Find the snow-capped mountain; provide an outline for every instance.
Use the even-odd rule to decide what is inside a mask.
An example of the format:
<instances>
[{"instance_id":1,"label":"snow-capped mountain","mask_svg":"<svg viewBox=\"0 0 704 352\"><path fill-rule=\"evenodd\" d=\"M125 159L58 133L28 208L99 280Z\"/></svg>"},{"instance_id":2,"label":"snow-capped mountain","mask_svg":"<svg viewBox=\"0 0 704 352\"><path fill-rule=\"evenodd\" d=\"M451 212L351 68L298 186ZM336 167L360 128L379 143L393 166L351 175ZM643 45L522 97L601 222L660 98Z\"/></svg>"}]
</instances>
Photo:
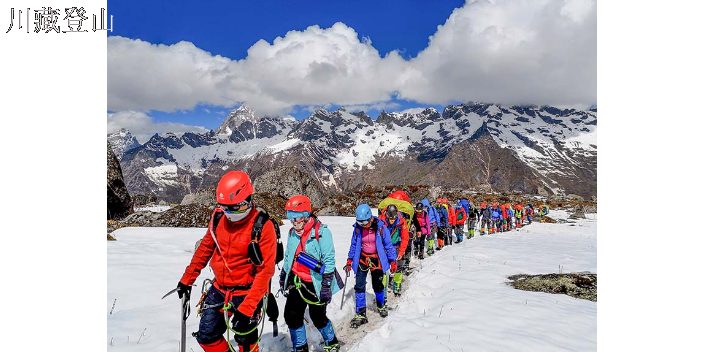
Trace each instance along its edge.
<instances>
[{"instance_id":1,"label":"snow-capped mountain","mask_svg":"<svg viewBox=\"0 0 704 352\"><path fill-rule=\"evenodd\" d=\"M389 113L383 111L375 121L363 112L351 113L342 108L331 112L321 108L302 121L277 117L259 117L245 105L233 111L217 130L201 134L195 133L156 135L143 145L127 151L121 161L128 187L132 193L156 193L163 198L179 202L183 195L204 187L213 187L221 175L231 169L247 170L253 178L280 168L295 168L308 174L324 189L331 191L350 191L366 184L375 185L427 184L454 187L481 187L501 191L520 191L528 193L574 193L586 196L596 195L596 109L583 111L550 107L503 106L490 104L472 103L448 106L441 112L431 108Z\"/></svg>"},{"instance_id":2,"label":"snow-capped mountain","mask_svg":"<svg viewBox=\"0 0 704 352\"><path fill-rule=\"evenodd\" d=\"M125 152L140 146L140 145L136 138L127 130L123 128L119 131L108 134L107 139L117 158L121 159Z\"/></svg>"}]
</instances>

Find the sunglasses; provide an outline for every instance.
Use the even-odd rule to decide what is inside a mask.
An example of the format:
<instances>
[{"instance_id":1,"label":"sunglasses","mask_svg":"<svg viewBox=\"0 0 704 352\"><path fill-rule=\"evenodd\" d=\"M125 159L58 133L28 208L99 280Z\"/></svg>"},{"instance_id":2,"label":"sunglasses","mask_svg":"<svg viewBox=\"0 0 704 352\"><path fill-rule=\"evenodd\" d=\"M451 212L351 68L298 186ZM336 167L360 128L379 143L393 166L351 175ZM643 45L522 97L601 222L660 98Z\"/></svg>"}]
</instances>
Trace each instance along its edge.
<instances>
[{"instance_id":1,"label":"sunglasses","mask_svg":"<svg viewBox=\"0 0 704 352\"><path fill-rule=\"evenodd\" d=\"M223 210L225 213L232 214L239 214L245 212L249 207L250 203L246 201L240 203L232 205L225 205L221 204L219 205Z\"/></svg>"},{"instance_id":2,"label":"sunglasses","mask_svg":"<svg viewBox=\"0 0 704 352\"><path fill-rule=\"evenodd\" d=\"M365 226L369 224L370 223L370 219L366 220L362 220L364 221L358 220L356 221L358 225L363 226Z\"/></svg>"},{"instance_id":3,"label":"sunglasses","mask_svg":"<svg viewBox=\"0 0 704 352\"><path fill-rule=\"evenodd\" d=\"M289 220L293 223L297 224L303 222L305 219L305 217L300 217L296 218L289 218Z\"/></svg>"}]
</instances>

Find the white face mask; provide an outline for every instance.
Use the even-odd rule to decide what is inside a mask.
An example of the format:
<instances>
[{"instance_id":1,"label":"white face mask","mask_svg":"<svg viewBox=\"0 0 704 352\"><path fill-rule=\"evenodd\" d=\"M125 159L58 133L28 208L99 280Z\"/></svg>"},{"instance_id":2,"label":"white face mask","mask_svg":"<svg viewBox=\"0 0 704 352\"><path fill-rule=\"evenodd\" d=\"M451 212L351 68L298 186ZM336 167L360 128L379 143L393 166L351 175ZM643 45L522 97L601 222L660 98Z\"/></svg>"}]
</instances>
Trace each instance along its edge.
<instances>
[{"instance_id":1,"label":"white face mask","mask_svg":"<svg viewBox=\"0 0 704 352\"><path fill-rule=\"evenodd\" d=\"M242 220L247 217L247 216L251 211L251 207L244 212L240 213L231 213L225 212L225 215L230 222L237 222Z\"/></svg>"}]
</instances>

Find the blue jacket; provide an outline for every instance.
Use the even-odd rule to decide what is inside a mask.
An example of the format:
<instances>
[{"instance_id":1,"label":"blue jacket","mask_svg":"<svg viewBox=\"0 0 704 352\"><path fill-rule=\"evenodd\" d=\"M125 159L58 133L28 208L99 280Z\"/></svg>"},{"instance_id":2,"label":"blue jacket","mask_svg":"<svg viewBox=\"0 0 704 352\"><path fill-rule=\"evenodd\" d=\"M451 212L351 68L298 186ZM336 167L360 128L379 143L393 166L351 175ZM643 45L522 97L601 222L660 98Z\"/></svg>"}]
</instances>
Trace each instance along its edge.
<instances>
[{"instance_id":1,"label":"blue jacket","mask_svg":"<svg viewBox=\"0 0 704 352\"><path fill-rule=\"evenodd\" d=\"M491 215L492 220L503 220L503 218L500 210L496 209L492 209L492 217Z\"/></svg>"},{"instance_id":2,"label":"blue jacket","mask_svg":"<svg viewBox=\"0 0 704 352\"><path fill-rule=\"evenodd\" d=\"M463 198L456 204L461 207L464 208L466 214L469 215L470 213L470 209L469 202L468 200Z\"/></svg>"},{"instance_id":3,"label":"blue jacket","mask_svg":"<svg viewBox=\"0 0 704 352\"><path fill-rule=\"evenodd\" d=\"M388 271L390 267L389 263L395 261L397 254L395 248L392 243L389 231L380 219L374 216L372 220L376 220L377 224L376 239L376 249L383 272ZM353 226L353 232L350 249L347 257L352 260L352 269L356 275L361 254L362 240L362 235L361 228L356 222ZM394 258L391 260L388 258Z\"/></svg>"},{"instance_id":4,"label":"blue jacket","mask_svg":"<svg viewBox=\"0 0 704 352\"><path fill-rule=\"evenodd\" d=\"M426 199L422 199L421 203L428 208L428 215L431 227L433 225L438 225L440 218L440 217L436 209L431 206L429 201Z\"/></svg>"},{"instance_id":5,"label":"blue jacket","mask_svg":"<svg viewBox=\"0 0 704 352\"><path fill-rule=\"evenodd\" d=\"M449 217L447 209L445 209L445 207L441 205L438 212L439 214L439 219L438 226L441 227L447 227L449 226L448 217Z\"/></svg>"},{"instance_id":6,"label":"blue jacket","mask_svg":"<svg viewBox=\"0 0 704 352\"><path fill-rule=\"evenodd\" d=\"M513 209L509 208L508 211L509 218L510 217L514 217L514 213Z\"/></svg>"},{"instance_id":7,"label":"blue jacket","mask_svg":"<svg viewBox=\"0 0 704 352\"><path fill-rule=\"evenodd\" d=\"M325 273L331 273L335 271L335 251L331 232L326 225L321 223L318 232L320 240L316 240L315 231L315 226L311 228L309 236L304 246L303 251L325 264ZM289 233L284 257L282 270L286 271L285 288L288 284L288 275L292 267L294 258L297 249L302 238L292 230ZM319 297L322 284L322 275L316 272L311 271L312 280L316 293ZM333 277L331 288L333 294L340 290L340 288L335 277Z\"/></svg>"}]
</instances>

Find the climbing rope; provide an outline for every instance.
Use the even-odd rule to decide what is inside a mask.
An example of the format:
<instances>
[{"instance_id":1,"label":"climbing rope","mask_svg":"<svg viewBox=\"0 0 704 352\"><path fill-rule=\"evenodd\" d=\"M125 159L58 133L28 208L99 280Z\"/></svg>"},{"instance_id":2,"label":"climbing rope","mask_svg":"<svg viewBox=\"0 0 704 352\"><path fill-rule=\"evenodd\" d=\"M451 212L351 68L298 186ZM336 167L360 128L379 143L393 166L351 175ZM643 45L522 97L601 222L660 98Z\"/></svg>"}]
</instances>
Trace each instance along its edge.
<instances>
[{"instance_id":1,"label":"climbing rope","mask_svg":"<svg viewBox=\"0 0 704 352\"><path fill-rule=\"evenodd\" d=\"M247 352L252 352L258 345L261 339L263 332L266 312L268 301L267 297L268 295L268 291L263 298L264 301L259 321L256 323L252 329L246 332L241 332L234 330L231 326L229 322L228 310L233 308L232 304L228 301L223 305L223 309L226 328L227 334L227 343L231 352L237 352L234 348L230 342L230 330L236 335L241 335L239 336L247 335L253 332L257 329L259 324L261 323L261 330L257 339L252 348Z\"/></svg>"},{"instance_id":2,"label":"climbing rope","mask_svg":"<svg viewBox=\"0 0 704 352\"><path fill-rule=\"evenodd\" d=\"M298 275L294 275L294 285L303 301L311 305L324 306L326 303L320 301L314 302L307 299L306 299L301 291L301 286L304 289L313 296L318 296L313 292L311 292L308 288L303 285L302 285L300 277Z\"/></svg>"}]
</instances>

